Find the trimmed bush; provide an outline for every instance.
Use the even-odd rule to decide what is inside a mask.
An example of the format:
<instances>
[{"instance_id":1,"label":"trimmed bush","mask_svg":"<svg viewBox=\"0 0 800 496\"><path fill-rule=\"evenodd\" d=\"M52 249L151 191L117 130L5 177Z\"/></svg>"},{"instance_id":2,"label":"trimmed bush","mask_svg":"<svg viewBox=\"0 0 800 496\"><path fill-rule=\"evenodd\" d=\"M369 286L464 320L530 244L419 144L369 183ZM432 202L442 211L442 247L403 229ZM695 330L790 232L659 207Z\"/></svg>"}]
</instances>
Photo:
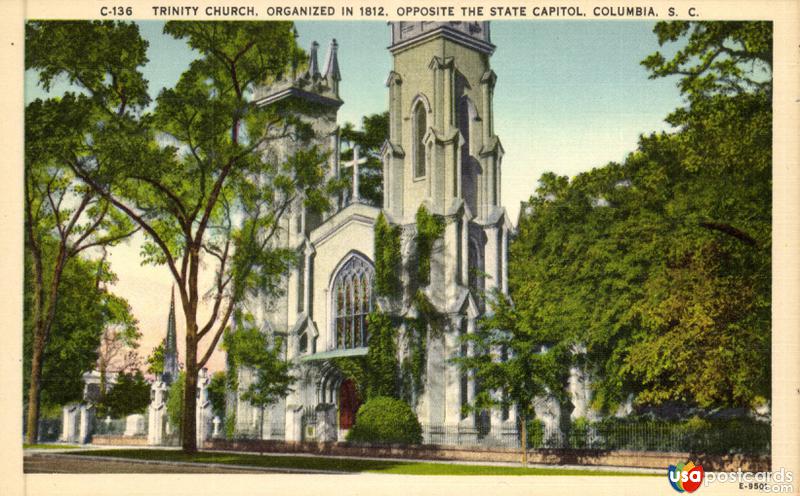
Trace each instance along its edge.
<instances>
[{"instance_id":1,"label":"trimmed bush","mask_svg":"<svg viewBox=\"0 0 800 496\"><path fill-rule=\"evenodd\" d=\"M422 440L422 428L415 414L409 405L403 401L388 397L379 396L370 399L360 407L357 413L355 424L347 435L347 441L360 443L383 444L420 444Z\"/></svg>"}]
</instances>

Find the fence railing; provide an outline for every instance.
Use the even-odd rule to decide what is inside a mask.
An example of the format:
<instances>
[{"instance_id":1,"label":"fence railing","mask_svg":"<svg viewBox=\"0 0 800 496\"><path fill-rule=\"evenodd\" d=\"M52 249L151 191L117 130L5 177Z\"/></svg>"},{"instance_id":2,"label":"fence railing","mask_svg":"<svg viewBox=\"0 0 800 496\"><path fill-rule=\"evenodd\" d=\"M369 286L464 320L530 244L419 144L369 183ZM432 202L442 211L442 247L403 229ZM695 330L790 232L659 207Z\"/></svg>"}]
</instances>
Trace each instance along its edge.
<instances>
[{"instance_id":1,"label":"fence railing","mask_svg":"<svg viewBox=\"0 0 800 496\"><path fill-rule=\"evenodd\" d=\"M528 423L528 449L575 449L680 452L698 452L710 454L744 453L753 455L770 454L771 424L747 419L724 422L697 422L628 421L617 419L608 419L598 422L575 422L562 428L544 425L538 421ZM460 425L422 424L423 444L447 446L520 449L520 433L518 428L505 425L501 427L478 422L474 427ZM258 425L239 423L236 429L235 439L244 440L270 439L285 440L284 423L265 425L262 433ZM316 418L313 414L303 417L303 440L314 442L315 437Z\"/></svg>"},{"instance_id":2,"label":"fence railing","mask_svg":"<svg viewBox=\"0 0 800 496\"><path fill-rule=\"evenodd\" d=\"M604 421L588 424L573 426L568 433L560 438L542 429L541 436L529 436L529 444L536 447L555 443L556 447L565 447L611 450L660 451L690 451L717 454L733 453L766 454L770 453L771 424L747 420L734 420L725 422L714 423L702 422L622 422Z\"/></svg>"},{"instance_id":3,"label":"fence railing","mask_svg":"<svg viewBox=\"0 0 800 496\"><path fill-rule=\"evenodd\" d=\"M108 418L95 418L93 424L93 435L113 435L122 436L126 429L126 418L118 419L114 419L106 417Z\"/></svg>"},{"instance_id":4,"label":"fence railing","mask_svg":"<svg viewBox=\"0 0 800 496\"><path fill-rule=\"evenodd\" d=\"M249 440L263 439L276 440L285 440L285 424L283 423L274 422L269 424L264 424L263 429L257 424L237 423L233 439Z\"/></svg>"},{"instance_id":5,"label":"fence railing","mask_svg":"<svg viewBox=\"0 0 800 496\"><path fill-rule=\"evenodd\" d=\"M57 442L61 436L62 426L62 419L58 418L53 418L51 419L40 419L38 423L38 438L37 442L42 443ZM23 418L23 440L25 437L27 424L25 423Z\"/></svg>"},{"instance_id":6,"label":"fence railing","mask_svg":"<svg viewBox=\"0 0 800 496\"><path fill-rule=\"evenodd\" d=\"M612 422L578 423L565 428L544 426L536 421L528 425L528 449L581 449L677 452L690 451L717 454L735 453L768 454L770 449L771 424L751 421L730 422L697 426L691 422ZM497 427L493 430L479 426L471 428L455 425L430 424L423 426L423 443L450 446L520 448L520 434L516 428Z\"/></svg>"}]
</instances>

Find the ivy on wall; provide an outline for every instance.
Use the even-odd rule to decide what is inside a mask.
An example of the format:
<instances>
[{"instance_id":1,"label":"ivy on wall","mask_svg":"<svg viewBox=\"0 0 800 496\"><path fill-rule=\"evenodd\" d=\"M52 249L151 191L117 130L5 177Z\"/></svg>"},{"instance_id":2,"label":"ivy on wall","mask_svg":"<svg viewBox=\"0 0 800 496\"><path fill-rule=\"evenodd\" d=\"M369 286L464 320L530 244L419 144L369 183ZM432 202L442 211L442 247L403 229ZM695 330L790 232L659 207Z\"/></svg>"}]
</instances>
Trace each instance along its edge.
<instances>
[{"instance_id":1,"label":"ivy on wall","mask_svg":"<svg viewBox=\"0 0 800 496\"><path fill-rule=\"evenodd\" d=\"M381 212L376 220L374 241L376 273L375 280L375 289L378 296L396 298L400 296L402 287L400 276L402 262L400 234L400 226L390 226L382 212Z\"/></svg>"},{"instance_id":2,"label":"ivy on wall","mask_svg":"<svg viewBox=\"0 0 800 496\"><path fill-rule=\"evenodd\" d=\"M430 214L424 205L421 205L416 214L416 222L417 232L416 236L418 261L417 272L417 281L420 287L426 286L430 283L431 261L431 255L434 242L444 234L445 224L441 216Z\"/></svg>"},{"instance_id":3,"label":"ivy on wall","mask_svg":"<svg viewBox=\"0 0 800 496\"><path fill-rule=\"evenodd\" d=\"M439 335L444 328L445 320L421 289L415 289L412 304L418 312L415 318L404 318L379 310L372 312L368 317L370 333L369 348L366 357L345 357L334 359L334 363L344 376L353 380L357 385L364 401L379 396L387 396L404 400L413 405L423 392L427 355L427 339L429 331ZM402 270L401 231L400 226L392 226L381 212L375 223L375 290L378 296L396 300L402 296ZM421 288L430 284L431 257L433 244L444 235L445 223L441 216L431 214L422 205L416 214L417 232L416 236L417 268L412 274L411 288ZM403 338L408 345L408 354L400 361L398 352L399 328L404 323L405 331Z\"/></svg>"}]
</instances>

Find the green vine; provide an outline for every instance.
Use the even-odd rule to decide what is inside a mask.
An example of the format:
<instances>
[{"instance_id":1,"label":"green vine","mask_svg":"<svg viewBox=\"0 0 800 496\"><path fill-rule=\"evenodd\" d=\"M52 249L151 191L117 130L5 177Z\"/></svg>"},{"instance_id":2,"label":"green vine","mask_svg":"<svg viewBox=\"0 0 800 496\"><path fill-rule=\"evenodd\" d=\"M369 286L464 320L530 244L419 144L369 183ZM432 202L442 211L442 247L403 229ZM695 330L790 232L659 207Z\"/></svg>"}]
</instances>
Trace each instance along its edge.
<instances>
[{"instance_id":1,"label":"green vine","mask_svg":"<svg viewBox=\"0 0 800 496\"><path fill-rule=\"evenodd\" d=\"M443 218L440 216L430 214L423 204L421 205L416 213L417 241L418 269L417 273L419 286L422 287L426 286L430 283L431 261L431 255L434 242L444 234L445 224Z\"/></svg>"},{"instance_id":2,"label":"green vine","mask_svg":"<svg viewBox=\"0 0 800 496\"><path fill-rule=\"evenodd\" d=\"M375 287L376 293L380 296L395 298L401 294L401 281L399 276L402 263L400 232L400 226L391 226L387 221L384 215L380 213L376 221L375 228L374 244L376 268Z\"/></svg>"},{"instance_id":3,"label":"green vine","mask_svg":"<svg viewBox=\"0 0 800 496\"><path fill-rule=\"evenodd\" d=\"M344 376L353 380L356 384L364 400L379 396L400 397L398 385L398 379L400 375L400 367L397 356L396 328L390 315L377 311L369 314L368 318L370 333L369 348L366 356L358 358L350 357L334 358L334 363Z\"/></svg>"}]
</instances>

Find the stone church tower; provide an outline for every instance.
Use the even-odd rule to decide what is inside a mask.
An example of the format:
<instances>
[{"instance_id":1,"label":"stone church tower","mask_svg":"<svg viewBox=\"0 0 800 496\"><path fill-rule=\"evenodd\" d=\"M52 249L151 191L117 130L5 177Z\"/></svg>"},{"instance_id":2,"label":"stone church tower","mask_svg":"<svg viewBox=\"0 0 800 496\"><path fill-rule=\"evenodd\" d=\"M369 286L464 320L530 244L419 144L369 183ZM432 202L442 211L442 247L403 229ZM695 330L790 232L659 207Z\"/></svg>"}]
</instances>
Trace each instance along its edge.
<instances>
[{"instance_id":1,"label":"stone church tower","mask_svg":"<svg viewBox=\"0 0 800 496\"><path fill-rule=\"evenodd\" d=\"M493 95L496 77L490 66L490 58L495 48L491 42L488 22L391 22L392 41L389 49L395 64L388 77L390 120L390 135L382 150L384 169L384 210L391 223L403 226L406 241L416 231L415 216L421 205L446 221L443 237L433 247L430 284L422 289L441 315L446 316L448 327L442 337L428 337L426 383L416 411L422 424L444 427L450 440L456 432L460 442L491 432L492 436L515 435L516 423L513 411L492 412L481 415L462 415L462 405L472 401L477 386L473 378L462 373L448 359L468 351L460 344L459 335L474 331L477 320L486 309L481 295L495 289L507 292L507 250L509 233L512 227L501 204L501 167L503 148L493 129ZM404 241L404 266L413 265L411 243ZM410 295L405 294L405 303L410 313ZM425 441L437 443L434 434Z\"/></svg>"}]
</instances>

